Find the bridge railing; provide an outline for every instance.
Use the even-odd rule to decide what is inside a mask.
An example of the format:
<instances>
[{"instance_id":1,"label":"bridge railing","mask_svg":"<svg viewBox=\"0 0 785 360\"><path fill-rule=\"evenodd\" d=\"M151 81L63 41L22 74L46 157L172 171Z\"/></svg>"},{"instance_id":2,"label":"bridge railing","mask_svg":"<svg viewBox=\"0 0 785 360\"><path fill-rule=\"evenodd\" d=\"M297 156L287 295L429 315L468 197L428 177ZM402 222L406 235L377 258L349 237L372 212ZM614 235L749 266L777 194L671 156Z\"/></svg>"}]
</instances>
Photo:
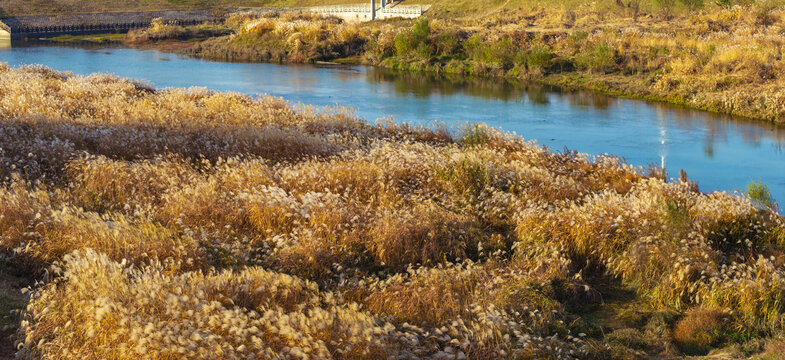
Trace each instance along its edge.
<instances>
[{"instance_id":1,"label":"bridge railing","mask_svg":"<svg viewBox=\"0 0 785 360\"><path fill-rule=\"evenodd\" d=\"M315 12L324 13L333 13L356 12L371 12L371 6L355 5L351 6L345 5L337 5L335 6L322 6L309 8L308 10Z\"/></svg>"},{"instance_id":2,"label":"bridge railing","mask_svg":"<svg viewBox=\"0 0 785 360\"><path fill-rule=\"evenodd\" d=\"M425 8L421 6L409 6L405 7L401 6L397 6L393 7L387 7L381 10L382 13L393 14L421 15L425 12Z\"/></svg>"},{"instance_id":3,"label":"bridge railing","mask_svg":"<svg viewBox=\"0 0 785 360\"><path fill-rule=\"evenodd\" d=\"M328 14L341 13L366 13L371 11L370 5L336 5L332 6L321 6L308 8L309 11ZM400 5L398 6L388 6L384 8L377 8L377 12L388 14L415 15L422 15L427 9L427 7L410 5L411 6L404 6Z\"/></svg>"}]
</instances>

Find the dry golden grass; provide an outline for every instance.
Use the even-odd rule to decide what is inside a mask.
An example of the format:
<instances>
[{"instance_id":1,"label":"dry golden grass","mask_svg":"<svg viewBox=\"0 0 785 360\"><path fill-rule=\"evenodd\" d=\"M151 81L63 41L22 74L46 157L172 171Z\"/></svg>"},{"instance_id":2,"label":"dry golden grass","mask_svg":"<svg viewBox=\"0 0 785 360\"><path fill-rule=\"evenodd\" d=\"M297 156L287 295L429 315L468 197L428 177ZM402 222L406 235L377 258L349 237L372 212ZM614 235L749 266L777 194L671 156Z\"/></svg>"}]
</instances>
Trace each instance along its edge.
<instances>
[{"instance_id":1,"label":"dry golden grass","mask_svg":"<svg viewBox=\"0 0 785 360\"><path fill-rule=\"evenodd\" d=\"M690 319L703 308L721 311L730 329L708 347L772 335L772 345L783 330L785 291L785 228L779 216L742 196L723 193L702 194L689 182L668 182L610 156L591 157L575 152L555 153L514 136L477 124L456 132L383 122L371 125L345 109L295 106L280 99L192 89L155 90L133 81L102 75L82 77L37 67L11 68L0 63L0 250L3 264L38 280L15 337L21 358L325 358L541 359L612 358L633 352L610 346L601 328L585 314L623 287L632 290L637 310L660 322L651 343L675 340L686 344L702 332ZM655 318L660 313L688 314L679 325Z\"/></svg>"},{"instance_id":2,"label":"dry golden grass","mask_svg":"<svg viewBox=\"0 0 785 360\"><path fill-rule=\"evenodd\" d=\"M674 332L674 339L679 346L683 348L686 353L692 355L701 355L706 353L714 346L721 341L727 326L724 314L720 311L709 309L694 308L687 312L684 318L677 323Z\"/></svg>"},{"instance_id":3,"label":"dry golden grass","mask_svg":"<svg viewBox=\"0 0 785 360\"><path fill-rule=\"evenodd\" d=\"M785 8L780 1L754 1L702 2L698 0L672 1L604 1L581 4L566 0L550 3L533 0L520 0L492 5L468 0L452 14L441 1L434 12L418 20L391 20L352 24L333 18L300 12L270 13L239 13L231 15L223 25L233 30L232 35L210 38L179 50L194 56L229 61L278 62L352 61L401 70L530 80L577 88L586 88L614 94L670 102L707 110L778 122L785 121L785 98L782 74L785 70L782 55L785 44ZM178 38L192 30L175 27L155 30L155 26L147 31L154 38Z\"/></svg>"}]
</instances>

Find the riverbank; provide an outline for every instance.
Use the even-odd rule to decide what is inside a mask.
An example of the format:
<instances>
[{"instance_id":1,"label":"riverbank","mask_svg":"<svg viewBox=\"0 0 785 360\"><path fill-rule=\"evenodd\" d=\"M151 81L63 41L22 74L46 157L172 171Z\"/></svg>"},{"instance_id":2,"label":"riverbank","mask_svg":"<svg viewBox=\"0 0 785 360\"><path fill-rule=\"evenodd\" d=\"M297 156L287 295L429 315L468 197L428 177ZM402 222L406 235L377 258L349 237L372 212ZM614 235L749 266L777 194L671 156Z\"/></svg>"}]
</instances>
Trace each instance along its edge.
<instances>
[{"instance_id":1,"label":"riverbank","mask_svg":"<svg viewBox=\"0 0 785 360\"><path fill-rule=\"evenodd\" d=\"M785 65L780 55L785 45L782 38L784 13L781 8L752 5L745 7L713 7L679 15L614 12L579 8L570 11L544 8L501 12L479 20L454 20L434 19L415 22L408 20L378 21L361 24L349 24L333 19L299 13L271 14L236 14L227 19L225 26L233 31L231 36L203 39L179 50L187 55L222 61L261 61L299 63L331 61L353 58L364 64L408 71L420 71L478 77L494 77L533 81L577 89L588 89L614 95L672 103L699 109L776 122L785 122L785 81L782 76ZM129 33L133 43L154 32L149 30Z\"/></svg>"},{"instance_id":2,"label":"riverbank","mask_svg":"<svg viewBox=\"0 0 785 360\"><path fill-rule=\"evenodd\" d=\"M132 81L106 75L82 77L38 67L0 69L0 240L0 285L11 290L41 279L24 298L3 295L9 309L24 309L12 324L24 356L131 358L142 353L154 358L265 358L284 353L363 359L391 358L550 358L621 359L655 357L671 360L685 355L776 356L783 347L785 228L763 184L753 184L745 198L724 193L701 194L688 178L666 183L661 172L632 167L611 156L588 157L574 152L557 153L483 125L471 125L456 135L439 128L421 128L389 122L369 123L342 109L295 106L276 98L207 91L203 88L157 90Z\"/></svg>"}]
</instances>

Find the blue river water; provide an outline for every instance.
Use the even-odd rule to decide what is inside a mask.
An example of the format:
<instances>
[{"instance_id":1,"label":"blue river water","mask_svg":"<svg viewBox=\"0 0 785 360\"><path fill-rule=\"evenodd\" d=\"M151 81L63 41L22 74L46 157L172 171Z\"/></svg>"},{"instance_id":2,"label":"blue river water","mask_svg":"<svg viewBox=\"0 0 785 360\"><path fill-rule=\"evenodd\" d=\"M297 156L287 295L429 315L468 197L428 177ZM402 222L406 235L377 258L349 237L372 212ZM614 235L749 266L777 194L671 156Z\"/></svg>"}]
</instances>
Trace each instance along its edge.
<instances>
[{"instance_id":1,"label":"blue river water","mask_svg":"<svg viewBox=\"0 0 785 360\"><path fill-rule=\"evenodd\" d=\"M590 154L615 154L635 165L659 164L665 167L670 177L678 177L679 169L684 169L691 179L697 180L702 191L743 190L751 181L759 179L768 185L774 198L785 202L785 127L762 122L735 118L656 103L615 98L588 92L563 92L550 87L508 83L496 80L455 80L420 74L398 74L362 66L257 64L212 62L151 50L104 47L93 48L16 44L0 49L0 61L14 66L37 64L78 74L107 73L143 80L158 88L199 86L222 91L233 91L251 95L268 94L282 97L293 102L317 105L339 105L354 108L357 114L371 121L392 116L395 121L429 125L437 120L449 125L480 122L512 132L558 151L567 148Z\"/></svg>"}]
</instances>

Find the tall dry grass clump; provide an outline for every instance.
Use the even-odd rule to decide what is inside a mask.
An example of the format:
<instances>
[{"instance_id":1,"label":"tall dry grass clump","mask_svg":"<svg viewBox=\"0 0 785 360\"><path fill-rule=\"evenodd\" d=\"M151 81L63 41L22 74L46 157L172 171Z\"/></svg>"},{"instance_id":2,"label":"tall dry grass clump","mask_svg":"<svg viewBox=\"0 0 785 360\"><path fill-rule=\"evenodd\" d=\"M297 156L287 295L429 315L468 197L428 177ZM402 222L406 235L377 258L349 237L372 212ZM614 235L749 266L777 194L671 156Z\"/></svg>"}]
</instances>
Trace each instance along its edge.
<instances>
[{"instance_id":1,"label":"tall dry grass clump","mask_svg":"<svg viewBox=\"0 0 785 360\"><path fill-rule=\"evenodd\" d=\"M223 36L229 34L230 30L218 24L205 23L198 25L185 27L167 21L161 18L154 18L149 27L141 29L132 29L126 34L125 41L131 44L138 44L170 40L205 39L211 37Z\"/></svg>"},{"instance_id":2,"label":"tall dry grass clump","mask_svg":"<svg viewBox=\"0 0 785 360\"><path fill-rule=\"evenodd\" d=\"M197 44L186 52L195 56L236 61L263 61L301 63L329 60L361 54L371 30L361 25L347 23L337 18L302 12L287 12L283 13L271 12L260 15L241 13L234 14L226 19L226 25L234 29L233 35L213 39Z\"/></svg>"},{"instance_id":3,"label":"tall dry grass clump","mask_svg":"<svg viewBox=\"0 0 785 360\"><path fill-rule=\"evenodd\" d=\"M726 193L702 194L692 182L669 182L611 156L592 157L575 152L555 153L523 139L477 124L456 132L385 122L369 124L346 109L295 106L277 98L213 92L198 88L157 90L136 82L105 75L79 76L38 67L0 67L0 249L3 265L36 280L15 337L19 358L345 358L522 359L623 358L638 351L697 353L724 346L745 346L749 339L778 336L785 328L782 306L785 294L785 227L770 200L761 207L763 187L752 198ZM600 319L619 301L635 308L638 319L625 325L608 325ZM641 333L646 340L630 341L621 335Z\"/></svg>"}]
</instances>

